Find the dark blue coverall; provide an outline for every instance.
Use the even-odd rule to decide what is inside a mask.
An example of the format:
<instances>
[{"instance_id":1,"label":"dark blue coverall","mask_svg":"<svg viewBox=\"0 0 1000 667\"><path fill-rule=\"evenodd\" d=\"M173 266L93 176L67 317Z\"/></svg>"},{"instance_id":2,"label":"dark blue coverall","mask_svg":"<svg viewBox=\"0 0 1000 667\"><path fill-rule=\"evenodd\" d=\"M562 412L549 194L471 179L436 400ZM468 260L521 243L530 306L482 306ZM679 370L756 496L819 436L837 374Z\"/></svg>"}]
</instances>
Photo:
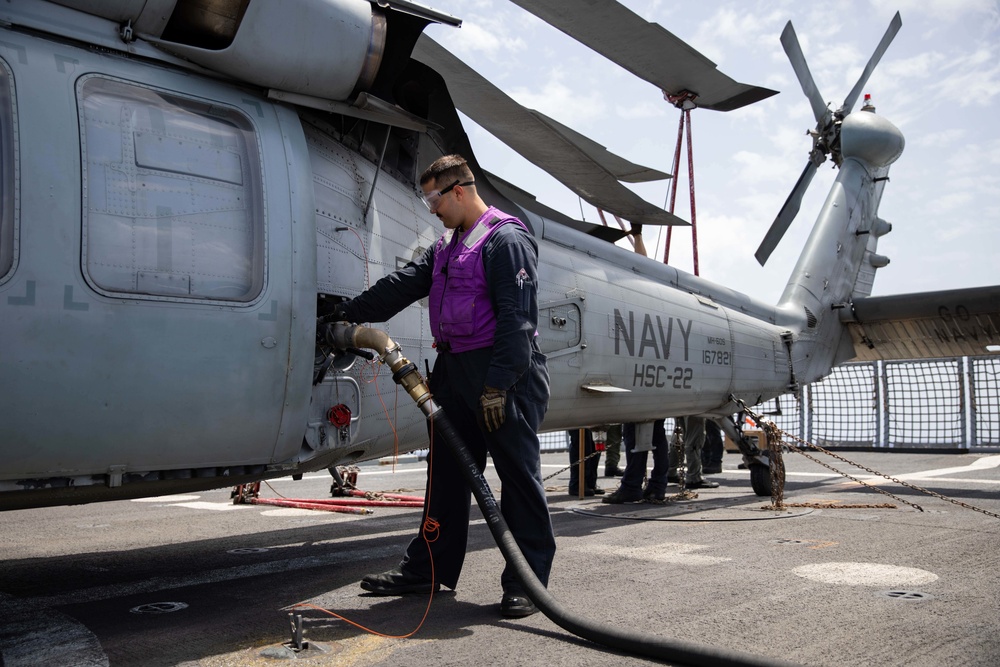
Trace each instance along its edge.
<instances>
[{"instance_id":1,"label":"dark blue coverall","mask_svg":"<svg viewBox=\"0 0 1000 667\"><path fill-rule=\"evenodd\" d=\"M497 324L493 346L455 354L439 350L430 380L430 390L473 455L481 473L489 452L502 485L501 512L524 556L541 583L547 585L556 545L540 473L540 449L537 432L549 403L549 380L545 359L534 340L537 323L537 242L516 223L498 226L483 250L483 262ZM467 543L471 496L454 459L442 442L434 440L428 460L428 482L424 514L438 522L440 534L430 545L436 582L455 589L464 563ZM345 318L353 322L383 322L430 292L435 244L416 260L383 279L343 306ZM479 400L485 386L507 390L506 417L501 427L489 433L481 424ZM430 579L432 574L427 544L420 533L408 545L400 569ZM524 593L509 565L500 576L504 593ZM528 278L519 285L516 276L524 268Z\"/></svg>"}]
</instances>

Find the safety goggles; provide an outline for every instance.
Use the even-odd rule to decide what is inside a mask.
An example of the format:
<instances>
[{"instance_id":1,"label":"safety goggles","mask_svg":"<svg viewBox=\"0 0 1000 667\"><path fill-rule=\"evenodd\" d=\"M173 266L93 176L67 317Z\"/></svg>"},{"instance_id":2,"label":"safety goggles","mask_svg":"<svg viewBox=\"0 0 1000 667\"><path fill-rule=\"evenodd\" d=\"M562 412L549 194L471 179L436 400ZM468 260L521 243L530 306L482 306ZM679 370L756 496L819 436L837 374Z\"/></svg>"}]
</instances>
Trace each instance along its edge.
<instances>
[{"instance_id":1,"label":"safety goggles","mask_svg":"<svg viewBox=\"0 0 1000 667\"><path fill-rule=\"evenodd\" d=\"M475 185L474 181L461 182L457 180L441 190L436 190L422 194L422 199L429 211L434 211L442 196L443 196L452 190L457 186L465 187Z\"/></svg>"}]
</instances>

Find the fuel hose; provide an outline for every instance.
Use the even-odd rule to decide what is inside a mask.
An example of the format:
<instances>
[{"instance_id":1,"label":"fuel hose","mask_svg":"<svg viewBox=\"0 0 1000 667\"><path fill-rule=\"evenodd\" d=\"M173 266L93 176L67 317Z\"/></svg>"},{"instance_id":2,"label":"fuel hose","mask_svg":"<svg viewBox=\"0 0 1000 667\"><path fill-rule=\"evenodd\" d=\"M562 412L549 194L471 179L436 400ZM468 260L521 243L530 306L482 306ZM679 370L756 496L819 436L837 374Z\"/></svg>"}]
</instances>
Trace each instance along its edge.
<instances>
[{"instance_id":1,"label":"fuel hose","mask_svg":"<svg viewBox=\"0 0 1000 667\"><path fill-rule=\"evenodd\" d=\"M506 562L511 566L528 595L543 614L558 626L578 637L630 654L678 664L711 667L792 667L790 663L713 647L648 635L607 626L576 614L564 608L540 582L522 554L501 513L500 508L472 455L442 409L435 404L426 383L414 364L401 355L399 348L384 331L345 323L328 324L327 342L339 349L360 348L374 349L393 372L393 379L405 389L431 423L437 437L457 461L464 480L468 485Z\"/></svg>"}]
</instances>

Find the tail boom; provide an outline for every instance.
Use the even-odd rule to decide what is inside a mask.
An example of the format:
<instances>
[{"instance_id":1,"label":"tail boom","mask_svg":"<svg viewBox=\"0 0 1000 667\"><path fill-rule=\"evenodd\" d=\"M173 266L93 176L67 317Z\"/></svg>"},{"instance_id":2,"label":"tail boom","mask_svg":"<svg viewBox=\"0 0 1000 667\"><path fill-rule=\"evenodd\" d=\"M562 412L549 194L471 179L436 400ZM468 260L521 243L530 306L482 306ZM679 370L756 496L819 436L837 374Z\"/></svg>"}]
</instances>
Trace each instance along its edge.
<instances>
[{"instance_id":1,"label":"tail boom","mask_svg":"<svg viewBox=\"0 0 1000 667\"><path fill-rule=\"evenodd\" d=\"M875 253L878 238L890 228L877 214L889 167L902 153L904 142L902 134L892 123L872 113L862 112L844 118L841 136L844 161L778 305L790 320L803 323L793 333L792 361L798 381L808 383L825 376L836 365L854 357L853 344L846 326L840 322L838 311L848 305L856 293L870 291L873 270L888 263L887 259Z\"/></svg>"}]
</instances>

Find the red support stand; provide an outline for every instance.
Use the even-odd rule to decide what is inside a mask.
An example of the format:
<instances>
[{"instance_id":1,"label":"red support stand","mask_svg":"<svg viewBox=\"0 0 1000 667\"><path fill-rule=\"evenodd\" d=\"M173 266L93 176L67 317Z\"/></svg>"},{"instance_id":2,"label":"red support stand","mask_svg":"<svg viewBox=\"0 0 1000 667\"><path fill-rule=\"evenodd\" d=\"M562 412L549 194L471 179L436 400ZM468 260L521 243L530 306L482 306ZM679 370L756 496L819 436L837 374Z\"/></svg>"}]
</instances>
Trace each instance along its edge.
<instances>
[{"instance_id":1,"label":"red support stand","mask_svg":"<svg viewBox=\"0 0 1000 667\"><path fill-rule=\"evenodd\" d=\"M357 480L357 469L347 469L349 482L344 481L338 469L334 468L330 472L336 471L335 479L340 480L331 491L336 497L329 499L271 498L259 498L260 482L239 485L234 488L231 494L234 504L251 504L358 514L372 514L371 507L398 507L413 508L422 507L424 503L423 497L385 492L367 492L352 488Z\"/></svg>"},{"instance_id":2,"label":"red support stand","mask_svg":"<svg viewBox=\"0 0 1000 667\"><path fill-rule=\"evenodd\" d=\"M690 211L692 233L693 271L694 275L699 275L699 262L697 236L693 150L690 112L695 107L693 94L683 93L677 96L664 94L665 99L678 107L681 111L672 170L674 176L670 187L668 212L674 213L681 153L686 127L686 141L688 164ZM669 264L669 255L672 236L672 227L668 227L663 260L665 264Z\"/></svg>"}]
</instances>

